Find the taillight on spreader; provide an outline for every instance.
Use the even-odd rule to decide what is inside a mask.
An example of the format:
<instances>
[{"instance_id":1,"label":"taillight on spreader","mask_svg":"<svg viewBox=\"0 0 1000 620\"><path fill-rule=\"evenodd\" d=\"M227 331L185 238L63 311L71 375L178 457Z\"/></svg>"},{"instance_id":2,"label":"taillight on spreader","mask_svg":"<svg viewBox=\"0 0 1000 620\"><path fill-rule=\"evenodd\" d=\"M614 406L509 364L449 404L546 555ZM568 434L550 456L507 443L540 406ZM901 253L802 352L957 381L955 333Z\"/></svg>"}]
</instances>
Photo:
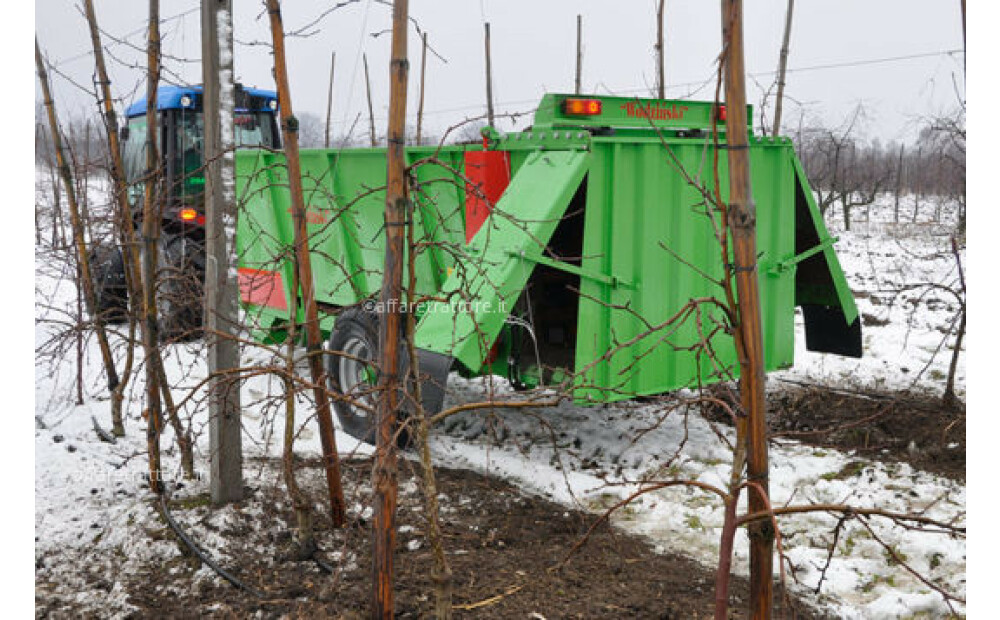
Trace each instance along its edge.
<instances>
[{"instance_id":1,"label":"taillight on spreader","mask_svg":"<svg viewBox=\"0 0 1000 620\"><path fill-rule=\"evenodd\" d=\"M576 116L594 116L602 114L602 101L597 99L566 98L562 104L562 110L564 114Z\"/></svg>"}]
</instances>

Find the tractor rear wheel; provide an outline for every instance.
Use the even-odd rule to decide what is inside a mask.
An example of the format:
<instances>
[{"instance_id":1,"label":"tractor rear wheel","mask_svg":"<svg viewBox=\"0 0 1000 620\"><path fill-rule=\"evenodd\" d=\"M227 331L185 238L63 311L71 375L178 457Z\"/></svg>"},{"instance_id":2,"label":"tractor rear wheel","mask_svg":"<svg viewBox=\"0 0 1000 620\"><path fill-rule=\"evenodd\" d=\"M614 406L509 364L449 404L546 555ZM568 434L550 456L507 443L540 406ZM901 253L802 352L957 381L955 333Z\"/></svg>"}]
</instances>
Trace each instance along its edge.
<instances>
[{"instance_id":1,"label":"tractor rear wheel","mask_svg":"<svg viewBox=\"0 0 1000 620\"><path fill-rule=\"evenodd\" d=\"M128 295L125 277L124 261L120 249L115 245L98 245L91 250L89 255L96 301L96 308L90 309L92 316L101 316L104 322L111 324L122 324L128 321Z\"/></svg>"},{"instance_id":2,"label":"tractor rear wheel","mask_svg":"<svg viewBox=\"0 0 1000 620\"><path fill-rule=\"evenodd\" d=\"M158 247L157 260L156 304L161 333L164 338L176 341L190 340L199 337L202 320L204 292L204 251L202 246L197 242L180 235L163 234Z\"/></svg>"},{"instance_id":3,"label":"tractor rear wheel","mask_svg":"<svg viewBox=\"0 0 1000 620\"><path fill-rule=\"evenodd\" d=\"M204 248L197 242L180 235L162 233L156 249L156 311L161 337L175 342L191 340L201 335L205 274ZM146 247L140 248L141 260L145 263Z\"/></svg>"}]
</instances>

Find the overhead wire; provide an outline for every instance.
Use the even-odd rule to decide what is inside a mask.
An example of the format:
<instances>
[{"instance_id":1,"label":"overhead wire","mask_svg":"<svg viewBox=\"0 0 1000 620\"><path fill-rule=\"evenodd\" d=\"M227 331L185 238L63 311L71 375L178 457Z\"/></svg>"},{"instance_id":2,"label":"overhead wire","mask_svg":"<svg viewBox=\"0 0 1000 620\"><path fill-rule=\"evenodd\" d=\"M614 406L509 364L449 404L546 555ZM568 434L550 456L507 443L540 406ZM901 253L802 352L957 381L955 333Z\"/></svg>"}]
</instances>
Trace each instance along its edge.
<instances>
[{"instance_id":1,"label":"overhead wire","mask_svg":"<svg viewBox=\"0 0 1000 620\"><path fill-rule=\"evenodd\" d=\"M118 37L114 37L111 43L106 44L104 48L108 48L114 45L130 45L127 39L137 34L145 33L148 27L144 25ZM57 67L93 55L93 50L91 49L65 59L57 63L51 64L50 66ZM161 19L160 22L162 24L185 17L187 15L200 10L200 7L195 7L181 13ZM102 29L101 33L109 37L113 36Z\"/></svg>"},{"instance_id":2,"label":"overhead wire","mask_svg":"<svg viewBox=\"0 0 1000 620\"><path fill-rule=\"evenodd\" d=\"M351 107L353 100L352 96L355 92L355 85L364 52L366 48L366 38L367 26L372 0L367 0L362 19L362 25L357 45L355 61L350 80L348 91L348 99L344 108L343 118L341 123L342 127L346 127L350 117ZM350 132L341 138L345 143L350 140ZM353 131L354 125L352 125L349 131Z\"/></svg>"},{"instance_id":3,"label":"overhead wire","mask_svg":"<svg viewBox=\"0 0 1000 620\"><path fill-rule=\"evenodd\" d=\"M864 59L834 63L791 68L786 69L786 73L824 70L891 63L908 60L940 56L951 56L965 53L959 49L945 50L871 59ZM689 91L684 97L692 96L701 90L714 79L714 73L706 80L670 84L666 85L668 89L676 89L688 87L695 87L694 91ZM450 108L425 111L424 116L430 116L458 112L483 109L486 104L470 104ZM616 96L638 94L650 91L648 86L620 88L613 89L603 82L599 82L611 95ZM537 98L514 101L498 102L497 107L505 107L528 104L538 102ZM777 74L777 71L762 71L747 74L752 77L758 77Z\"/></svg>"}]
</instances>

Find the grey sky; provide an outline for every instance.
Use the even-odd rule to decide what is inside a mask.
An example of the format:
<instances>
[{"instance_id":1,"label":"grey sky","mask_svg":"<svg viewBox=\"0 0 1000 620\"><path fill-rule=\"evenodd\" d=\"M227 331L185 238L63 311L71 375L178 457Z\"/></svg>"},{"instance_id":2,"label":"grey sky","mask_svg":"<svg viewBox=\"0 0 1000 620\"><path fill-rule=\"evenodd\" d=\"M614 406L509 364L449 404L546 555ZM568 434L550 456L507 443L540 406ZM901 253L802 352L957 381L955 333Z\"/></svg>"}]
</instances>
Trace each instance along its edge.
<instances>
[{"instance_id":1,"label":"grey sky","mask_svg":"<svg viewBox=\"0 0 1000 620\"><path fill-rule=\"evenodd\" d=\"M483 20L491 22L495 100L498 111L530 111L544 92L573 90L576 14L583 14L584 44L583 90L596 93L641 94L654 87L655 0L580 1L512 0L410 0L410 13L429 34L430 43L448 62L428 58L427 130L433 134L466 117L484 113ZM886 140L911 138L919 119L955 105L955 83L965 96L961 54L938 55L833 68L814 68L857 61L871 61L962 49L960 0L799 0L796 4L789 68L813 68L790 72L786 94L793 100L786 109L786 126L796 124L801 112L834 123L843 119L858 102L865 102L868 133ZM365 107L360 51L367 51L372 75L376 118L383 132L388 96L389 33L374 38L368 34L389 29L391 9L375 0L363 0L325 16L311 37L289 39L288 54L295 109L325 115L330 52L337 51L334 108L334 134L340 134ZM667 0L666 71L669 97L712 98L714 62L720 44L719 3L714 0ZM74 0L39 0L35 1L37 39L54 65L78 82L89 86L93 69L85 23ZM745 31L751 102L759 105L764 90L773 85L787 0L747 0ZM245 85L273 88L267 47L251 43L269 41L266 17L258 0L236 0L236 75ZM199 14L195 11L163 24L164 53L193 62L166 59L167 79L200 83ZM106 31L143 48L146 3L133 0L96 0L98 17ZM286 30L294 30L316 18L331 2L288 0L282 3ZM113 89L128 100L143 93L141 72L112 61ZM78 113L94 109L84 94L56 75L56 94L63 108ZM411 65L408 112L415 119L420 47L418 35L410 29ZM161 15L166 18L196 9L197 0L162 0ZM105 39L114 55L124 62L143 64L143 52ZM354 135L367 131L364 116Z\"/></svg>"}]
</instances>

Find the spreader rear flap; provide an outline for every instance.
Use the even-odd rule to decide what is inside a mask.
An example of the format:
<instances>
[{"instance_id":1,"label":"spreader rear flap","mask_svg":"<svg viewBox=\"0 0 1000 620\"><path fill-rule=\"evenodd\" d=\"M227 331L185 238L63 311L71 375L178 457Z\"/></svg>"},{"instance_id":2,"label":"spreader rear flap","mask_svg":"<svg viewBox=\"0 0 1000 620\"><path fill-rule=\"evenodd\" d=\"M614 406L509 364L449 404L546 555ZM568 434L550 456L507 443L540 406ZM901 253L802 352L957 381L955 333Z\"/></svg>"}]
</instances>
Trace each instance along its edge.
<instances>
[{"instance_id":1,"label":"spreader rear flap","mask_svg":"<svg viewBox=\"0 0 1000 620\"><path fill-rule=\"evenodd\" d=\"M805 324L807 349L853 357L862 357L862 344L860 318L853 296L833 247L834 239L829 235L801 164L796 156L792 154L796 178L796 195L795 214L796 226L795 253L798 259L794 261L795 273L795 304L802 307Z\"/></svg>"},{"instance_id":2,"label":"spreader rear flap","mask_svg":"<svg viewBox=\"0 0 1000 620\"><path fill-rule=\"evenodd\" d=\"M585 151L539 151L528 156L482 226L457 260L453 270L441 290L440 299L426 306L415 335L417 348L452 356L473 372L479 370L535 266L534 258L542 255L552 235L584 177L589 154Z\"/></svg>"}]
</instances>

